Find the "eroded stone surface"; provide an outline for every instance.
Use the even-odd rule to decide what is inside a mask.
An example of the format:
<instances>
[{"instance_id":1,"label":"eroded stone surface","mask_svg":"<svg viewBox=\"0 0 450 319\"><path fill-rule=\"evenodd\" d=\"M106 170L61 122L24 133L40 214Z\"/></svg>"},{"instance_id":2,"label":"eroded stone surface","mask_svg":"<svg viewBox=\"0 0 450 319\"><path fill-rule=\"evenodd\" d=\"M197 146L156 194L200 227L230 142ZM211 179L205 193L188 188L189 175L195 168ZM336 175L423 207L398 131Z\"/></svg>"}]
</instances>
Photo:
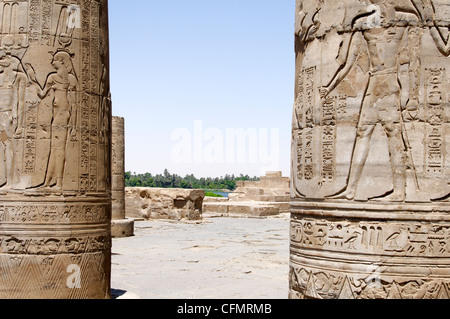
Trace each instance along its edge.
<instances>
[{"instance_id":1,"label":"eroded stone surface","mask_svg":"<svg viewBox=\"0 0 450 319\"><path fill-rule=\"evenodd\" d=\"M265 176L261 176L259 181L237 181L236 184L237 188L234 192L229 194L229 201L250 201L273 202L289 202L290 198L290 181L289 177L283 177L281 172L267 172Z\"/></svg>"},{"instance_id":2,"label":"eroded stone surface","mask_svg":"<svg viewBox=\"0 0 450 319\"><path fill-rule=\"evenodd\" d=\"M111 233L113 237L127 237L133 235L134 224L134 220L128 219L126 218L125 205L125 121L124 117L112 116L112 161L111 165L112 185L112 216Z\"/></svg>"},{"instance_id":3,"label":"eroded stone surface","mask_svg":"<svg viewBox=\"0 0 450 319\"><path fill-rule=\"evenodd\" d=\"M213 217L263 217L279 215L281 213L289 211L289 204L284 205L280 205L280 203L260 202L256 202L252 201L248 202L244 201L243 202L239 202L221 201L223 202L212 201L210 202L208 198L203 204L203 208L204 214Z\"/></svg>"},{"instance_id":4,"label":"eroded stone surface","mask_svg":"<svg viewBox=\"0 0 450 319\"><path fill-rule=\"evenodd\" d=\"M293 298L447 298L450 281L448 271L449 236L448 232L450 153L448 137L449 123L449 47L450 5L444 0L345 0L325 1L296 1L296 85L293 121L291 194L292 198L291 263L290 291Z\"/></svg>"},{"instance_id":5,"label":"eroded stone surface","mask_svg":"<svg viewBox=\"0 0 450 319\"><path fill-rule=\"evenodd\" d=\"M266 176L262 176L259 181L238 181L236 190L228 194L229 198L222 198L206 197L203 206L204 213L213 216L255 217L262 217L278 215L279 214L289 212L290 208L290 178L282 176L282 172L267 172Z\"/></svg>"},{"instance_id":6,"label":"eroded stone surface","mask_svg":"<svg viewBox=\"0 0 450 319\"><path fill-rule=\"evenodd\" d=\"M146 188L137 188L127 187L125 196L126 200L126 217L131 218L158 219L171 219L178 220L182 219L195 220L202 220L202 207L205 194L204 190L174 189Z\"/></svg>"},{"instance_id":7,"label":"eroded stone surface","mask_svg":"<svg viewBox=\"0 0 450 319\"><path fill-rule=\"evenodd\" d=\"M125 120L123 117L113 116L112 119L112 171L111 175L112 181L112 220L118 220L125 219L125 147Z\"/></svg>"}]
</instances>

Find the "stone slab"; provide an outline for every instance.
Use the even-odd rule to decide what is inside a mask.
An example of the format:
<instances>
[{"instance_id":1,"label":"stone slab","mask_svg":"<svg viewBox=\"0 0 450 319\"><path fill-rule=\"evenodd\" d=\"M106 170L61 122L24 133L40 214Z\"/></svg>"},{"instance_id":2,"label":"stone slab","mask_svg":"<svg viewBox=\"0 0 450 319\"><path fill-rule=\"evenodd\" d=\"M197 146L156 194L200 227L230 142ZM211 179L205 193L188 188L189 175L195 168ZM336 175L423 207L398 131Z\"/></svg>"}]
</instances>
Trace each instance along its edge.
<instances>
[{"instance_id":1,"label":"stone slab","mask_svg":"<svg viewBox=\"0 0 450 319\"><path fill-rule=\"evenodd\" d=\"M126 214L127 218L162 219L166 219L179 220L183 219L194 220L200 220L202 217L202 210L203 200L205 196L205 191L201 190L173 189L145 188L134 188L130 187L126 188L125 203Z\"/></svg>"},{"instance_id":2,"label":"stone slab","mask_svg":"<svg viewBox=\"0 0 450 319\"><path fill-rule=\"evenodd\" d=\"M112 220L111 223L111 235L113 238L128 237L133 236L134 234L134 229L135 221L132 219L125 219L123 220Z\"/></svg>"}]
</instances>

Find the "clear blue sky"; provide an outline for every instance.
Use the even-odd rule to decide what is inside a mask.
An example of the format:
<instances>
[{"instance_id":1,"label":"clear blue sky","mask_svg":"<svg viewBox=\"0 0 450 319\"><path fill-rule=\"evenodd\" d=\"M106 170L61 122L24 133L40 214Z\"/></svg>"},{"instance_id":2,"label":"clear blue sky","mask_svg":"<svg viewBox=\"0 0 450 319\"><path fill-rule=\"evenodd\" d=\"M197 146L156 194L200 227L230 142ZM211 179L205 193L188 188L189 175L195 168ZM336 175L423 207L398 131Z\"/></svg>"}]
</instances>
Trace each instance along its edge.
<instances>
[{"instance_id":1,"label":"clear blue sky","mask_svg":"<svg viewBox=\"0 0 450 319\"><path fill-rule=\"evenodd\" d=\"M218 177L227 174L237 174L261 175L266 170L280 170L289 177L292 105L294 100L294 34L295 0L171 0L137 0L129 1L109 0L111 87L113 102L113 115L125 117L126 135L126 170L139 173L162 173L165 168L172 172L183 176L191 173L199 177ZM257 145L248 145L243 148L230 142L231 137L227 137L227 129L238 133L238 129L248 132L257 132ZM235 154L235 159L225 156L231 149ZM278 150L275 158L272 149ZM178 132L186 132L183 138Z\"/></svg>"}]
</instances>

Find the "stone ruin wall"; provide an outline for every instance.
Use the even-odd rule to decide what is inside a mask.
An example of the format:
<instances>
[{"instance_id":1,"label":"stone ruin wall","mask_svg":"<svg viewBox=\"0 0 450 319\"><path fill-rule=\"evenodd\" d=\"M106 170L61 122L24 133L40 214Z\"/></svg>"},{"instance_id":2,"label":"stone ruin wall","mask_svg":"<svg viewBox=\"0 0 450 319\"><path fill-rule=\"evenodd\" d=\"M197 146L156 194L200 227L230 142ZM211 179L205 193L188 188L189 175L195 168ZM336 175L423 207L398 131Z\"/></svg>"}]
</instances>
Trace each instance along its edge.
<instances>
[{"instance_id":1,"label":"stone ruin wall","mask_svg":"<svg viewBox=\"0 0 450 319\"><path fill-rule=\"evenodd\" d=\"M259 181L236 181L237 189L233 192L228 194L228 198L219 198L209 197L205 198L203 208L205 214L216 217L262 217L275 216L284 213L289 213L290 207L290 181L289 177L283 177L281 172L267 172L266 175L261 177Z\"/></svg>"},{"instance_id":2,"label":"stone ruin wall","mask_svg":"<svg viewBox=\"0 0 450 319\"><path fill-rule=\"evenodd\" d=\"M236 190L229 194L229 201L256 201L279 202L289 202L290 198L290 181L289 177L283 177L281 172L267 172L265 176L261 176L259 181L236 181Z\"/></svg>"},{"instance_id":3,"label":"stone ruin wall","mask_svg":"<svg viewBox=\"0 0 450 319\"><path fill-rule=\"evenodd\" d=\"M203 205L203 201L205 197L205 190L148 188L144 187L127 187L125 193L126 217L139 220L142 219L146 220L153 219L184 220L192 220L190 221L202 220Z\"/></svg>"}]
</instances>

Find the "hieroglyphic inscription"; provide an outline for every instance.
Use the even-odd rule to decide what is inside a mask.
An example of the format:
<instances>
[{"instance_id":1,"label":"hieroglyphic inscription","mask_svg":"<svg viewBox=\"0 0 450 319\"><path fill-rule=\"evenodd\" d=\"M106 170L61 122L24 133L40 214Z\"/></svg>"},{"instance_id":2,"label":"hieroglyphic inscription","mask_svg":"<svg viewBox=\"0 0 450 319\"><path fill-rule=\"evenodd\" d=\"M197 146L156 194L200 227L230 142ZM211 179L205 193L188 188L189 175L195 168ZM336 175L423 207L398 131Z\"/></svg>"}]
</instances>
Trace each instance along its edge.
<instances>
[{"instance_id":1,"label":"hieroglyphic inscription","mask_svg":"<svg viewBox=\"0 0 450 319\"><path fill-rule=\"evenodd\" d=\"M35 172L37 136L38 118L38 101L33 103L28 103L28 109L26 115L26 136L24 156L24 167L23 169L25 174L31 174Z\"/></svg>"},{"instance_id":2,"label":"hieroglyphic inscription","mask_svg":"<svg viewBox=\"0 0 450 319\"><path fill-rule=\"evenodd\" d=\"M303 142L303 135L302 130L298 130L296 133L297 149L297 178L300 180L304 179L304 160L303 155L304 157Z\"/></svg>"},{"instance_id":3,"label":"hieroglyphic inscription","mask_svg":"<svg viewBox=\"0 0 450 319\"><path fill-rule=\"evenodd\" d=\"M419 222L408 224L395 223L389 224L362 221L358 222L343 221L339 222L328 220L318 220L306 219L293 219L291 225L291 236L292 246L299 250L303 248L336 251L357 251L362 254L371 254L395 257L421 257L438 256L443 257L450 256L450 224L432 224Z\"/></svg>"},{"instance_id":4,"label":"hieroglyphic inscription","mask_svg":"<svg viewBox=\"0 0 450 319\"><path fill-rule=\"evenodd\" d=\"M60 205L35 204L35 205L26 204L18 205L13 206L11 205L0 205L0 222L7 223L51 223L62 223L66 222L77 223L93 223L106 222L108 219L108 207L103 204L81 205L72 204Z\"/></svg>"},{"instance_id":5,"label":"hieroglyphic inscription","mask_svg":"<svg viewBox=\"0 0 450 319\"><path fill-rule=\"evenodd\" d=\"M298 112L301 121L302 132L299 134L297 142L298 143L297 150L303 154L298 154L298 178L301 179L312 180L315 175L314 169L315 165L314 160L313 137L315 94L315 79L316 71L314 67L313 68L309 68L302 71L299 76L299 91L297 99L297 104L300 109Z\"/></svg>"},{"instance_id":6,"label":"hieroglyphic inscription","mask_svg":"<svg viewBox=\"0 0 450 319\"><path fill-rule=\"evenodd\" d=\"M322 183L330 183L334 182L335 178L335 168L336 136L336 103L337 103L335 98L332 98L324 100L322 108L322 168L321 172L322 178Z\"/></svg>"},{"instance_id":7,"label":"hieroglyphic inscription","mask_svg":"<svg viewBox=\"0 0 450 319\"><path fill-rule=\"evenodd\" d=\"M29 9L29 26L30 42L36 42L42 45L50 45L51 41L52 16L53 14L53 0L30 0Z\"/></svg>"},{"instance_id":8,"label":"hieroglyphic inscription","mask_svg":"<svg viewBox=\"0 0 450 319\"><path fill-rule=\"evenodd\" d=\"M41 1L39 0L30 0L29 15L29 22L30 38L30 42L35 42L39 41L40 27L39 29L40 21L40 7Z\"/></svg>"},{"instance_id":9,"label":"hieroglyphic inscription","mask_svg":"<svg viewBox=\"0 0 450 319\"><path fill-rule=\"evenodd\" d=\"M80 150L80 191L87 191L89 188L89 154L90 146L89 139L90 135L89 128L90 124L89 120L90 114L90 94L89 96L90 88L90 45L88 39L90 39L90 4L85 0L82 8L83 12L82 19L82 37L83 39L81 45L82 56L81 69L81 85L83 92L81 100L81 137L80 141L81 145Z\"/></svg>"},{"instance_id":10,"label":"hieroglyphic inscription","mask_svg":"<svg viewBox=\"0 0 450 319\"><path fill-rule=\"evenodd\" d=\"M428 126L427 125L425 156L425 171L431 175L439 175L443 173L444 167L444 138L443 125L445 120L444 117L444 104L446 100L445 91L446 70L441 68L435 68L431 69L426 69L426 119Z\"/></svg>"},{"instance_id":11,"label":"hieroglyphic inscription","mask_svg":"<svg viewBox=\"0 0 450 319\"><path fill-rule=\"evenodd\" d=\"M311 180L316 176L316 165L315 160L318 155L314 147L315 143L314 134L315 119L318 111L314 109L316 89L315 85L316 69L313 67L304 70L299 74L298 95L296 101L297 120L300 125L300 129L296 132L297 150L297 175L298 179ZM338 102L340 107L345 108L345 99L329 98L324 100L320 111L321 119L321 139L320 143L321 147L320 151L322 160L320 164L322 183L332 183L335 179L335 161L336 129Z\"/></svg>"},{"instance_id":12,"label":"hieroglyphic inscription","mask_svg":"<svg viewBox=\"0 0 450 319\"><path fill-rule=\"evenodd\" d=\"M315 68L310 68L305 71L305 134L305 138L306 140L304 152L305 166L305 179L309 180L313 179L315 175L314 164L313 138L314 134L313 130L314 122L315 88Z\"/></svg>"},{"instance_id":13,"label":"hieroglyphic inscription","mask_svg":"<svg viewBox=\"0 0 450 319\"><path fill-rule=\"evenodd\" d=\"M336 111L338 116L346 116L347 114L347 97L344 95L340 95L338 98L338 102L337 109Z\"/></svg>"},{"instance_id":14,"label":"hieroglyphic inscription","mask_svg":"<svg viewBox=\"0 0 450 319\"><path fill-rule=\"evenodd\" d=\"M53 4L53 0L42 0L42 4L41 8L42 8L41 30L41 44L45 44L46 45L50 44L51 38L50 39L51 32L52 14Z\"/></svg>"},{"instance_id":15,"label":"hieroglyphic inscription","mask_svg":"<svg viewBox=\"0 0 450 319\"><path fill-rule=\"evenodd\" d=\"M90 116L90 143L91 141L89 157L89 191L97 191L97 174L98 152L99 133L98 122L98 113L100 108L99 101L96 95L98 94L99 90L98 86L99 82L98 80L100 76L99 71L99 62L98 58L99 54L99 4L94 1L91 4L91 15L90 26L91 30L90 55L90 91L92 95L90 105L91 105Z\"/></svg>"},{"instance_id":16,"label":"hieroglyphic inscription","mask_svg":"<svg viewBox=\"0 0 450 319\"><path fill-rule=\"evenodd\" d=\"M296 132L297 166L297 177L300 181L304 179L304 160L303 137L303 129L304 117L303 108L305 91L304 84L304 80L303 73L300 73L299 78L298 89L298 93L295 104L296 120L299 124L299 128Z\"/></svg>"}]
</instances>

